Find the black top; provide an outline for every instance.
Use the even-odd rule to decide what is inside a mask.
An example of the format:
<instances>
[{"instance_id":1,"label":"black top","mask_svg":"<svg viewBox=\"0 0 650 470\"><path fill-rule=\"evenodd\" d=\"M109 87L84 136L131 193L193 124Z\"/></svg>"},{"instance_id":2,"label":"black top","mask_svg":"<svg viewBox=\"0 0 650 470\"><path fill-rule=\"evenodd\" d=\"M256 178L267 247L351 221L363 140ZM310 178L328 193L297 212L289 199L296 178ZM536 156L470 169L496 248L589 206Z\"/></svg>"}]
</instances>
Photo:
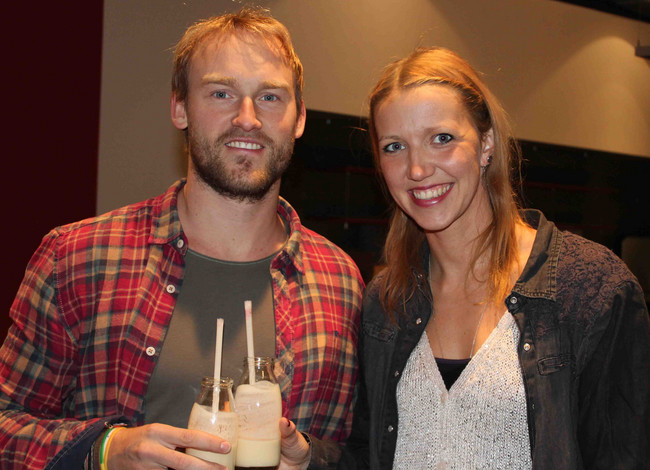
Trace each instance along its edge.
<instances>
[{"instance_id":1,"label":"black top","mask_svg":"<svg viewBox=\"0 0 650 470\"><path fill-rule=\"evenodd\" d=\"M461 374L471 359L454 359L436 358L437 366L447 389L449 390Z\"/></svg>"}]
</instances>

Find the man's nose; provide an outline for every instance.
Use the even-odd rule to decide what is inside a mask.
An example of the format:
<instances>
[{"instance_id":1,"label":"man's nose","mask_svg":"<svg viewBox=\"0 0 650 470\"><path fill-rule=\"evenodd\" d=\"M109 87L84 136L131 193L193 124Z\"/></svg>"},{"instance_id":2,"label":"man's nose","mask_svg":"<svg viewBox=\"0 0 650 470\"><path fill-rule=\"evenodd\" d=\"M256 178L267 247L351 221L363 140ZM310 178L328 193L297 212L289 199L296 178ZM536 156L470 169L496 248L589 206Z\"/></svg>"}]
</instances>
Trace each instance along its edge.
<instances>
[{"instance_id":1,"label":"man's nose","mask_svg":"<svg viewBox=\"0 0 650 470\"><path fill-rule=\"evenodd\" d=\"M233 118L232 122L233 126L239 127L246 131L250 131L255 129L259 129L263 126L256 116L255 106L252 99L246 96L241 102L236 116Z\"/></svg>"}]
</instances>

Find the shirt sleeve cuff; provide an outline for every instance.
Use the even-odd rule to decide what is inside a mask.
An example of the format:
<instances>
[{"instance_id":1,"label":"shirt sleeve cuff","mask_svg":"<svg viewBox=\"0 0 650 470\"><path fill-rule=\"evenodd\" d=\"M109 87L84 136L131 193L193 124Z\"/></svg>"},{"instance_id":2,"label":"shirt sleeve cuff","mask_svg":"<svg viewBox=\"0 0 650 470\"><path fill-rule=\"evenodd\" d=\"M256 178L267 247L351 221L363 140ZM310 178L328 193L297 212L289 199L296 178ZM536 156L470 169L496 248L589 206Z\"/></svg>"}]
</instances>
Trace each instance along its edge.
<instances>
[{"instance_id":1,"label":"shirt sleeve cuff","mask_svg":"<svg viewBox=\"0 0 650 470\"><path fill-rule=\"evenodd\" d=\"M308 470L323 470L336 468L341 455L341 445L334 441L325 439L319 439L307 433L302 433L310 446L310 458Z\"/></svg>"}]
</instances>

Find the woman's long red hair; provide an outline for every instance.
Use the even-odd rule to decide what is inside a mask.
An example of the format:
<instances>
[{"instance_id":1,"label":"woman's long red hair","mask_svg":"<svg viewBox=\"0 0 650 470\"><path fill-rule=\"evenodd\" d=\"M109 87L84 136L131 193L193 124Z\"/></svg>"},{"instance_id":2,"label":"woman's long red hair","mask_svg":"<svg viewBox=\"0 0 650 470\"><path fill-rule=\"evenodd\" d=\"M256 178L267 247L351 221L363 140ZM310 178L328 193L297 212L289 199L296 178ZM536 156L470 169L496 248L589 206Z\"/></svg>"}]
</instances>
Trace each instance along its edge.
<instances>
[{"instance_id":1,"label":"woman's long red hair","mask_svg":"<svg viewBox=\"0 0 650 470\"><path fill-rule=\"evenodd\" d=\"M376 129L374 120L377 107L395 91L425 85L441 85L448 86L457 90L481 137L492 128L494 135L494 151L490 166L483 172L482 181L487 190L492 211L491 224L480 234L473 256L473 266L484 253L489 253L488 290L489 301L501 302L509 292L511 267L517 262L516 226L522 222L519 212L520 206L513 188L514 181L511 175L520 176L520 150L513 136L507 115L496 98L489 90L469 63L452 51L442 48L419 48L406 57L388 65L369 97L369 132L377 168L381 171ZM395 312L401 313L404 303L412 296L416 287L414 276L423 271L420 248L425 241L425 234L419 226L395 204L384 249L385 272L379 279L380 298L386 312L396 322Z\"/></svg>"}]
</instances>

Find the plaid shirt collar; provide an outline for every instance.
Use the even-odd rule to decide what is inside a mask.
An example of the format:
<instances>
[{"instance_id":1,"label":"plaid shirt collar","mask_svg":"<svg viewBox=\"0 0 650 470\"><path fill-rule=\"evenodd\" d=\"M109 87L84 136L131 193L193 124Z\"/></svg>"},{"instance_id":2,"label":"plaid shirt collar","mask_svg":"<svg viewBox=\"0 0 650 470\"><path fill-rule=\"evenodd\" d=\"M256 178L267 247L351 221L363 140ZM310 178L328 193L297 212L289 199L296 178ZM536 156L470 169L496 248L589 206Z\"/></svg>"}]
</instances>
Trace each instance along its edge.
<instances>
[{"instance_id":1,"label":"plaid shirt collar","mask_svg":"<svg viewBox=\"0 0 650 470\"><path fill-rule=\"evenodd\" d=\"M304 229L296 212L290 204L283 198L279 197L277 212L285 223L289 228L290 235L288 240L281 251L275 259L273 264L280 263L287 267L291 264L299 274L304 275L303 255L301 249L302 233Z\"/></svg>"},{"instance_id":2,"label":"plaid shirt collar","mask_svg":"<svg viewBox=\"0 0 650 470\"><path fill-rule=\"evenodd\" d=\"M181 237L187 242L182 229L177 207L178 193L185 185L187 179L181 179L172 185L161 197L157 199L152 209L153 224L151 233L148 242L151 244L166 244L171 243Z\"/></svg>"},{"instance_id":3,"label":"plaid shirt collar","mask_svg":"<svg viewBox=\"0 0 650 470\"><path fill-rule=\"evenodd\" d=\"M154 221L152 231L148 241L151 244L161 244L175 243L180 237L185 241L184 246L187 246L187 240L182 228L181 222L178 213L178 194L187 181L184 177L173 184L154 205L152 214ZM277 269L288 268L291 264L299 274L304 275L304 267L301 246L303 228L297 213L289 203L283 198L279 196L277 211L284 222L289 228L289 239L280 252L274 259L273 264Z\"/></svg>"}]
</instances>

